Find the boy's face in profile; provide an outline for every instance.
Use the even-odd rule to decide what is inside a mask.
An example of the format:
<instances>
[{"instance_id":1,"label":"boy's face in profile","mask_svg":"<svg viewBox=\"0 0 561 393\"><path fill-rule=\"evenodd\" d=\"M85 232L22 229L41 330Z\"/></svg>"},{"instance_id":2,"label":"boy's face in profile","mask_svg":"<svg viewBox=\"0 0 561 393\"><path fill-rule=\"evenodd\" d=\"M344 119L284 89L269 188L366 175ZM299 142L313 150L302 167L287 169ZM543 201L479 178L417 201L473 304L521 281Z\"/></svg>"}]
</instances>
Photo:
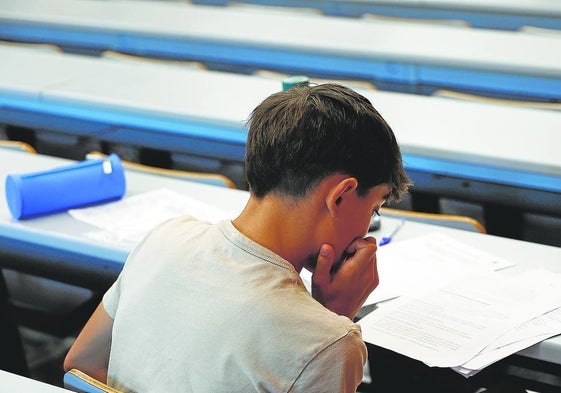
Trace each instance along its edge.
<instances>
[{"instance_id":1,"label":"boy's face in profile","mask_svg":"<svg viewBox=\"0 0 561 393\"><path fill-rule=\"evenodd\" d=\"M340 207L341 211L334 223L334 229L332 239L326 239L323 243L328 243L332 245L338 257L333 266L339 266L350 255L347 251L355 240L364 238L368 231L372 214L381 208L390 193L390 187L387 185L380 185L371 188L367 194L363 196L359 196L355 190L342 202ZM319 248L316 253L310 256L306 268L311 271L314 271L319 251Z\"/></svg>"}]
</instances>

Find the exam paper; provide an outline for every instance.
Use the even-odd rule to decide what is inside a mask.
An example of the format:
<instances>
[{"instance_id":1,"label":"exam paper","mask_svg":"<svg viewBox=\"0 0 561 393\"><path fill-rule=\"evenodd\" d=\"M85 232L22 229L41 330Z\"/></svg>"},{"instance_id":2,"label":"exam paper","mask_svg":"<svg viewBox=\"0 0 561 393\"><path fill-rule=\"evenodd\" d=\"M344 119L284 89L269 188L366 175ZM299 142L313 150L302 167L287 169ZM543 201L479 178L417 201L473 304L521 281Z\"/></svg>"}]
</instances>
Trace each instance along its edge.
<instances>
[{"instance_id":1,"label":"exam paper","mask_svg":"<svg viewBox=\"0 0 561 393\"><path fill-rule=\"evenodd\" d=\"M376 303L400 296L419 292L432 287L436 287L448 282L464 277L479 271L494 270L502 269L513 265L511 262L492 254L477 249L440 232L434 232L411 239L392 242L377 249L377 260L380 283L373 293L366 299L365 305Z\"/></svg>"},{"instance_id":2,"label":"exam paper","mask_svg":"<svg viewBox=\"0 0 561 393\"><path fill-rule=\"evenodd\" d=\"M544 269L535 269L520 274L519 279L523 281L523 285L539 288L545 288L553 296L549 299L544 299L544 303L551 302L553 310L529 320L511 329L493 342L473 358L461 366L454 369L463 375L468 376L472 376L482 369L495 362L501 359L555 335L561 334L561 292L555 290L556 286L561 282L561 275Z\"/></svg>"},{"instance_id":3,"label":"exam paper","mask_svg":"<svg viewBox=\"0 0 561 393\"><path fill-rule=\"evenodd\" d=\"M166 189L158 189L100 205L85 208L68 210L73 217L96 227L101 230L88 232L89 237L105 242L125 245L138 243L152 228L166 220L183 215L190 215L200 220L214 222L234 217L240 212L227 211L205 203L185 195Z\"/></svg>"},{"instance_id":4,"label":"exam paper","mask_svg":"<svg viewBox=\"0 0 561 393\"><path fill-rule=\"evenodd\" d=\"M558 297L549 288L531 287L524 284L523 277L511 277L491 271L486 271L473 274L447 285L410 296L404 296L389 303L369 314L360 321L365 341L389 349L425 363L430 366L447 367L457 367L463 365L513 327L554 309L553 299Z\"/></svg>"},{"instance_id":5,"label":"exam paper","mask_svg":"<svg viewBox=\"0 0 561 393\"><path fill-rule=\"evenodd\" d=\"M483 369L499 360L551 337L561 334L561 307L543 315L535 318L531 321L522 325L533 325L530 330L537 328L547 332L542 334L529 333L529 337L519 339L508 344L501 345L497 343L494 343L470 360L462 365L452 369L467 377L472 376L476 374Z\"/></svg>"}]
</instances>

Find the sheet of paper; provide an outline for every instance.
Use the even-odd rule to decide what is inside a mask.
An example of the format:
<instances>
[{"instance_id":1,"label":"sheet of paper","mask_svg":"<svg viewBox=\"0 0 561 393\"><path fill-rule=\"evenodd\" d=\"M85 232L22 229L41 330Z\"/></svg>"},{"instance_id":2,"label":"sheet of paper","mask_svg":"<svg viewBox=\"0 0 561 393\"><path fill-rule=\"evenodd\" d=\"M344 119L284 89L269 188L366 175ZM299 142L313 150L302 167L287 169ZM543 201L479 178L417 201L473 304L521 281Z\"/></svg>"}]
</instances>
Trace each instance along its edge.
<instances>
[{"instance_id":1,"label":"sheet of paper","mask_svg":"<svg viewBox=\"0 0 561 393\"><path fill-rule=\"evenodd\" d=\"M532 331L539 327L544 333L536 335L535 332L529 332L530 336L523 338L519 338L507 344L502 344L494 343L470 360L460 366L453 368L458 372L464 375L469 376L475 375L479 371L501 359L537 343L561 333L561 307L538 317L522 325L534 325L528 330Z\"/></svg>"},{"instance_id":2,"label":"sheet of paper","mask_svg":"<svg viewBox=\"0 0 561 393\"><path fill-rule=\"evenodd\" d=\"M448 285L411 296L405 296L386 304L360 320L365 341L392 350L423 362L431 366L448 367L461 366L480 352L495 340L513 327L553 309L552 302L548 300L552 295L551 291L524 285L522 279L488 271L474 274Z\"/></svg>"},{"instance_id":3,"label":"sheet of paper","mask_svg":"<svg viewBox=\"0 0 561 393\"><path fill-rule=\"evenodd\" d=\"M550 271L543 269L534 269L530 271L521 273L519 279L524 285L536 288L541 288L551 294L551 298L542 300L545 305L549 300L555 309L524 322L511 329L489 345L473 358L461 366L454 369L462 374L470 376L487 366L505 357L550 337L561 334L561 307L556 307L561 305L561 292L554 290L561 281L561 274L556 274Z\"/></svg>"},{"instance_id":4,"label":"sheet of paper","mask_svg":"<svg viewBox=\"0 0 561 393\"><path fill-rule=\"evenodd\" d=\"M380 278L380 284L369 297L365 304L371 304L383 301L403 295L415 293L431 287L439 286L447 282L461 278L479 271L490 270L497 270L514 265L512 263L500 257L480 250L456 240L449 236L439 232L434 232L407 240L393 242L379 248L377 254L378 270Z\"/></svg>"},{"instance_id":5,"label":"sheet of paper","mask_svg":"<svg viewBox=\"0 0 561 393\"><path fill-rule=\"evenodd\" d=\"M97 240L117 244L136 244L153 228L160 223L171 218L183 215L191 215L198 219L211 222L216 222L223 219L234 218L239 212L223 210L182 194L166 189L158 189L122 199L117 201L85 208L68 210L70 214L77 219L99 228L101 230L91 232L89 236Z\"/></svg>"},{"instance_id":6,"label":"sheet of paper","mask_svg":"<svg viewBox=\"0 0 561 393\"><path fill-rule=\"evenodd\" d=\"M499 348L535 336L544 335L559 330L561 327L561 296L561 291L555 290L561 281L561 274L557 274L545 269L540 268L520 273L517 277L518 281L522 284L530 288L540 288L541 292L549 294L547 298L541 300L545 308L551 308L551 311L530 320L526 321L510 330L500 337L494 342L492 347L487 349ZM550 303L549 307L546 303Z\"/></svg>"}]
</instances>

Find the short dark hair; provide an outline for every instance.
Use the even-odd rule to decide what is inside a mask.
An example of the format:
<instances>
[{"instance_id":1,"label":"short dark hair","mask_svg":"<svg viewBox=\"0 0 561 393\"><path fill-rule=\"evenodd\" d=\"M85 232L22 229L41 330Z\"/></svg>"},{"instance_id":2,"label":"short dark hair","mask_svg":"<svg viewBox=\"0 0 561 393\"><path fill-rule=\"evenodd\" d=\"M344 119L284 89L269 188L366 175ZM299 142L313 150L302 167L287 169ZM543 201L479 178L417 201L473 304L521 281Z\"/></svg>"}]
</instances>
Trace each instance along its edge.
<instances>
[{"instance_id":1,"label":"short dark hair","mask_svg":"<svg viewBox=\"0 0 561 393\"><path fill-rule=\"evenodd\" d=\"M324 178L335 173L343 173L358 178L358 195L364 195L374 186L388 184L391 188L389 201L399 200L404 195L411 183L403 168L401 153L394 134L390 127L372 105L368 99L353 90L337 84L321 84L312 86L296 86L288 90L272 94L253 110L248 122L249 128L245 159L246 177L250 190L258 199L272 192L298 198L304 196Z\"/></svg>"}]
</instances>

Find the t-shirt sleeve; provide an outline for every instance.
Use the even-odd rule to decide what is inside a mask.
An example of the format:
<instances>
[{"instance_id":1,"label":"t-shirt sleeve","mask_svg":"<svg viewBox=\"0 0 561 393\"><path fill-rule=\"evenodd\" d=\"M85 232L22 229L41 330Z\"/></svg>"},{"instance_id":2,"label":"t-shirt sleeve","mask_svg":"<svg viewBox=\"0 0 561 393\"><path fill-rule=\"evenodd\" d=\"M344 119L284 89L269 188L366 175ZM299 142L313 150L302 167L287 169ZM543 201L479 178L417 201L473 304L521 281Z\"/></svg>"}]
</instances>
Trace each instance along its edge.
<instances>
[{"instance_id":1,"label":"t-shirt sleeve","mask_svg":"<svg viewBox=\"0 0 561 393\"><path fill-rule=\"evenodd\" d=\"M294 393L298 392L317 393L328 391L339 392L344 393L355 392L363 377L364 368L367 358L367 350L361 335L360 328L348 332L347 334L319 353L305 368L289 392Z\"/></svg>"},{"instance_id":2,"label":"t-shirt sleeve","mask_svg":"<svg viewBox=\"0 0 561 393\"><path fill-rule=\"evenodd\" d=\"M108 315L114 320L116 313L120 295L120 275L117 279L107 291L104 295L102 300L103 306Z\"/></svg>"}]
</instances>

